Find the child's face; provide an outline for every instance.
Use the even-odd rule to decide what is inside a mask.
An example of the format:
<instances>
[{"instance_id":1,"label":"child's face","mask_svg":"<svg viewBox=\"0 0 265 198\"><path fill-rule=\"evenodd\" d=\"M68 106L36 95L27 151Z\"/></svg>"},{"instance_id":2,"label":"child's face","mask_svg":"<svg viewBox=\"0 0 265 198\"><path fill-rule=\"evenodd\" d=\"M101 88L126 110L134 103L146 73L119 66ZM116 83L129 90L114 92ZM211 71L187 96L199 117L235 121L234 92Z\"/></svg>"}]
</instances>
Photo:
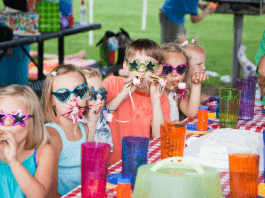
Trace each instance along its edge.
<instances>
[{"instance_id":1,"label":"child's face","mask_svg":"<svg viewBox=\"0 0 265 198\"><path fill-rule=\"evenodd\" d=\"M24 120L25 126L20 125L19 123L23 124L23 120L20 119L15 122L14 121L10 116L8 116L3 119L2 120L4 125L0 125L0 134L5 133L3 132L8 132L12 133L16 142L16 143L21 144L22 142L26 143L28 135L29 127L29 119L34 119L32 118L28 118ZM1 98L0 101L0 107L1 113L6 114L16 114L18 113L18 109L20 109L22 113L22 117L25 114L29 115L29 110L28 106L24 100L25 99L20 96L6 96L8 97ZM15 125L14 127L13 125L13 121ZM1 117L3 116L2 114Z\"/></svg>"},{"instance_id":2,"label":"child's face","mask_svg":"<svg viewBox=\"0 0 265 198\"><path fill-rule=\"evenodd\" d=\"M97 76L91 77L90 79L89 75L86 75L86 78L89 89L91 92L91 90L94 86L94 90L97 92L98 91L102 91L102 81L101 77ZM89 105L91 105L100 108L98 109L102 109L104 106L105 100L101 100L102 98L101 94L98 93L96 97L97 97L97 100L91 99L93 100L89 100Z\"/></svg>"},{"instance_id":3,"label":"child's face","mask_svg":"<svg viewBox=\"0 0 265 198\"><path fill-rule=\"evenodd\" d=\"M52 92L55 92L60 89L62 90L67 89L72 92L75 88L79 89L81 87L77 87L85 83L83 79L78 72L69 72L69 73L63 74L56 77L53 83ZM72 107L69 105L76 106L76 100L77 98L75 94L71 93L71 94L68 100L64 102L60 101L54 94L52 98L54 107L57 114L57 116L59 116L68 112L67 108L68 108ZM80 98L78 102L78 105L82 107L86 106L88 104L86 104L88 100L89 94L89 92L87 92L84 98ZM66 117L71 120L71 116L64 115L66 116L63 117ZM75 91L78 92L80 91Z\"/></svg>"},{"instance_id":4,"label":"child's face","mask_svg":"<svg viewBox=\"0 0 265 198\"><path fill-rule=\"evenodd\" d=\"M204 72L206 69L205 65L206 59L206 54L203 52L192 52L191 57L189 64L190 68L189 69L189 77L190 77L195 73L200 72Z\"/></svg>"},{"instance_id":5,"label":"child's face","mask_svg":"<svg viewBox=\"0 0 265 198\"><path fill-rule=\"evenodd\" d=\"M146 76L153 73L158 76L159 75L161 74L162 70L162 65L157 63L159 62L155 59L151 57L137 51L135 55L129 58L128 58L128 62L125 62L123 63L123 67L126 73L128 73L128 77L141 76L145 74L147 74ZM154 72L148 71L146 73L146 67L145 65L141 65L138 67L138 71L133 70L131 71L129 69L133 67L127 63L130 62L130 63L134 61L135 58L138 64L141 63L148 64L151 59L152 63L150 64L157 64L157 67L153 67L151 69L153 68ZM151 84L146 82L148 81L143 80L141 84L136 87L142 89L147 87L147 83L148 85Z\"/></svg>"},{"instance_id":6,"label":"child's face","mask_svg":"<svg viewBox=\"0 0 265 198\"><path fill-rule=\"evenodd\" d=\"M178 66L181 67L185 67L182 65L186 65L187 64L185 56L181 53L175 52L165 52L163 53L164 57L164 65L169 65L175 68ZM178 81L181 82L183 82L185 77L186 72L181 75L174 69L171 74L165 75L163 74L166 78L168 80L168 84L166 85L166 89L170 90L172 89L176 89L177 87Z\"/></svg>"}]
</instances>

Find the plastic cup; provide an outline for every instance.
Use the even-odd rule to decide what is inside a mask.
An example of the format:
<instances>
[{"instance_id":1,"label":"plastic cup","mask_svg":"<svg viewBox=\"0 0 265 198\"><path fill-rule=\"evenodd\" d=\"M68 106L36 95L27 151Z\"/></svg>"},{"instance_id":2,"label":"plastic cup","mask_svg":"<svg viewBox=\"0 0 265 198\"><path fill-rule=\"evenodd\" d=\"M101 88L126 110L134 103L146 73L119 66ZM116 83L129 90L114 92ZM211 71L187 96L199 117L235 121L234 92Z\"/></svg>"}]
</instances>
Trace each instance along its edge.
<instances>
[{"instance_id":1,"label":"plastic cup","mask_svg":"<svg viewBox=\"0 0 265 198\"><path fill-rule=\"evenodd\" d=\"M143 164L147 164L148 154L149 142L149 138L137 136L126 136L122 138L122 176L126 178L130 178L131 182L131 186L133 190L135 182L138 168Z\"/></svg>"},{"instance_id":2,"label":"plastic cup","mask_svg":"<svg viewBox=\"0 0 265 198\"><path fill-rule=\"evenodd\" d=\"M162 123L164 124L160 126L161 142L161 159L164 159L170 157L183 157L184 153L185 144L186 134L186 125L169 123Z\"/></svg>"},{"instance_id":3,"label":"plastic cup","mask_svg":"<svg viewBox=\"0 0 265 198\"><path fill-rule=\"evenodd\" d=\"M249 120L253 119L254 113L255 92L256 85L255 80L256 79L250 78L246 78L244 79L237 79L236 82L236 88L240 90L241 90L241 99L240 103L238 119L243 120Z\"/></svg>"},{"instance_id":4,"label":"plastic cup","mask_svg":"<svg viewBox=\"0 0 265 198\"><path fill-rule=\"evenodd\" d=\"M220 99L220 110L220 128L237 128L238 116L240 104L241 94L241 90L230 88L221 88L219 89Z\"/></svg>"},{"instance_id":5,"label":"plastic cup","mask_svg":"<svg viewBox=\"0 0 265 198\"><path fill-rule=\"evenodd\" d=\"M229 161L230 183L230 198L253 198L258 196L258 184L259 162L259 155L253 154L245 154L238 153L240 154L229 154Z\"/></svg>"},{"instance_id":6,"label":"plastic cup","mask_svg":"<svg viewBox=\"0 0 265 198\"><path fill-rule=\"evenodd\" d=\"M110 149L110 145L106 143L90 142L86 142L81 145L81 188L82 198L101 198L105 196L105 191L107 175L108 171L109 159Z\"/></svg>"}]
</instances>

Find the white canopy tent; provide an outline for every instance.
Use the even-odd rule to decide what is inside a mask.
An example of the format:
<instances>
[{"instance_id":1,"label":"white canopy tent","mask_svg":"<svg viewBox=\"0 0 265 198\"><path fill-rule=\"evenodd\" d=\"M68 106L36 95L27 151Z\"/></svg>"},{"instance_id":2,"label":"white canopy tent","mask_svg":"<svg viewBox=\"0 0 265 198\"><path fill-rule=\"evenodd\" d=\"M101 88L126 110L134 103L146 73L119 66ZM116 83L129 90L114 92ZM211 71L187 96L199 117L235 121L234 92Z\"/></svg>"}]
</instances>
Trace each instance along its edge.
<instances>
[{"instance_id":1,"label":"white canopy tent","mask_svg":"<svg viewBox=\"0 0 265 198\"><path fill-rule=\"evenodd\" d=\"M147 0L143 0L143 5L142 20L142 30L145 30L146 29L146 25L147 11ZM89 6L89 23L93 23L93 12L94 4L94 0L88 0ZM92 46L93 44L93 31L90 31L89 34L89 45Z\"/></svg>"}]
</instances>

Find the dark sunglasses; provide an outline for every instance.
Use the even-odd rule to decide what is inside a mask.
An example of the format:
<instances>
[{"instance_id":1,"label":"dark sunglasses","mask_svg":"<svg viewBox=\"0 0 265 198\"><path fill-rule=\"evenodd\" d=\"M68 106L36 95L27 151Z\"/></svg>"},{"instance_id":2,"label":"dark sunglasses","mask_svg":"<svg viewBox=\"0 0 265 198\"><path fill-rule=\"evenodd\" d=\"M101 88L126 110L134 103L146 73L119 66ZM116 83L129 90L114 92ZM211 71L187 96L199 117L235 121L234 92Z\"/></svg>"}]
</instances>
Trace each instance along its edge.
<instances>
[{"instance_id":1,"label":"dark sunglasses","mask_svg":"<svg viewBox=\"0 0 265 198\"><path fill-rule=\"evenodd\" d=\"M141 65L144 65L145 67L145 72L152 71L150 72L154 72L154 68L158 66L158 64L154 64L151 59L150 61L149 59L149 62L147 63L139 63L135 60L137 59L134 59L133 62L127 62L127 63L130 67L130 69L128 70L132 71L134 70L138 72Z\"/></svg>"},{"instance_id":2,"label":"dark sunglasses","mask_svg":"<svg viewBox=\"0 0 265 198\"><path fill-rule=\"evenodd\" d=\"M67 89L59 89L54 92L51 93L54 94L58 100L62 102L66 102L70 97L71 94L73 93L76 97L80 97L80 99L83 99L86 95L88 90L87 85L83 84L78 86L77 86L71 91Z\"/></svg>"},{"instance_id":3,"label":"dark sunglasses","mask_svg":"<svg viewBox=\"0 0 265 198\"><path fill-rule=\"evenodd\" d=\"M107 100L107 95L108 93L105 89L105 87L103 87L102 91L95 91L94 87L93 86L89 92L89 99L90 101L95 100L96 102L97 98L97 95L100 94L101 94L101 100Z\"/></svg>"},{"instance_id":4,"label":"dark sunglasses","mask_svg":"<svg viewBox=\"0 0 265 198\"><path fill-rule=\"evenodd\" d=\"M12 114L2 113L0 109L0 125L4 125L4 119L8 116L12 118L13 120L13 121L12 125L15 126L19 124L24 127L25 126L25 122L24 121L29 118L31 117L35 117L33 115L23 114L21 109L18 109L16 113L14 114Z\"/></svg>"},{"instance_id":5,"label":"dark sunglasses","mask_svg":"<svg viewBox=\"0 0 265 198\"><path fill-rule=\"evenodd\" d=\"M179 65L176 67L171 66L173 65L165 65L167 64L163 65L163 71L162 71L165 76L166 74L166 76L172 73L174 69L175 71L176 69L176 72L180 75L182 75L186 73L188 66L185 64Z\"/></svg>"}]
</instances>

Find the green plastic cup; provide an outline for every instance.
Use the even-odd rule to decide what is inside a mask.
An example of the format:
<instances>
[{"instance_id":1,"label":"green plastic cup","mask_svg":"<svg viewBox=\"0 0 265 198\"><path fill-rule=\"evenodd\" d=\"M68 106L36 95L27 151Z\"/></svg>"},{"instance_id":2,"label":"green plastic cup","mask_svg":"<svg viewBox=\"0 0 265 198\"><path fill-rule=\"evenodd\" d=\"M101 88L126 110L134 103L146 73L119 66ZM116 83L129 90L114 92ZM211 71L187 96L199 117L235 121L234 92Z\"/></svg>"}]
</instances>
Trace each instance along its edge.
<instances>
[{"instance_id":1,"label":"green plastic cup","mask_svg":"<svg viewBox=\"0 0 265 198\"><path fill-rule=\"evenodd\" d=\"M241 96L241 90L237 89L229 88L221 88L219 89L220 101L220 125L219 123L220 128L232 128L236 129L237 128L238 116L240 104Z\"/></svg>"}]
</instances>

